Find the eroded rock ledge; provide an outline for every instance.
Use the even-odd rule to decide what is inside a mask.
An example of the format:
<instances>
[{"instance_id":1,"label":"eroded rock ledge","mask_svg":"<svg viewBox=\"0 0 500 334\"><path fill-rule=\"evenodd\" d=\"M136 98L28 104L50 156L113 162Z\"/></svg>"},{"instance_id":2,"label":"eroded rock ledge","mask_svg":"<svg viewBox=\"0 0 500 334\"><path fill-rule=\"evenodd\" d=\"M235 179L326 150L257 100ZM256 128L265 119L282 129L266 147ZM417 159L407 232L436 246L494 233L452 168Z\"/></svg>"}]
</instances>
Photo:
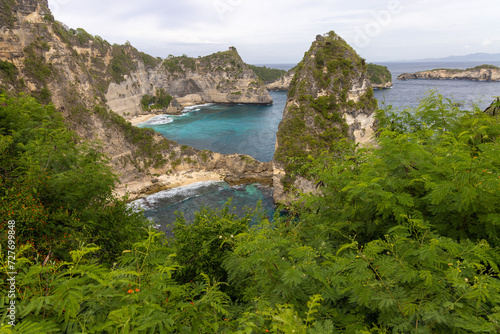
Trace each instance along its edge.
<instances>
[{"instance_id":1,"label":"eroded rock ledge","mask_svg":"<svg viewBox=\"0 0 500 334\"><path fill-rule=\"evenodd\" d=\"M398 76L398 80L426 79L453 79L462 80L485 81L500 81L500 68L492 65L482 65L474 68L464 70L458 69L437 69L412 73L404 73Z\"/></svg>"}]
</instances>

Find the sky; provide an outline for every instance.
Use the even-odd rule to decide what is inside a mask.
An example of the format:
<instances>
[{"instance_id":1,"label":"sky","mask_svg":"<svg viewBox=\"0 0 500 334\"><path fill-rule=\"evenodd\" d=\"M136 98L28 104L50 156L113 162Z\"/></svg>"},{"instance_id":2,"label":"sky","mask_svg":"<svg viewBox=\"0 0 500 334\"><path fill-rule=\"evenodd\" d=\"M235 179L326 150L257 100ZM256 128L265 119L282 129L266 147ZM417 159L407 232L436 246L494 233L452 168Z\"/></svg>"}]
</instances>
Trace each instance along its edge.
<instances>
[{"instance_id":1,"label":"sky","mask_svg":"<svg viewBox=\"0 0 500 334\"><path fill-rule=\"evenodd\" d=\"M489 53L500 53L500 27L498 23L500 1L496 0L269 0L60 0L48 0L50 8L56 19L71 28L82 28L93 35L98 35L112 43L123 44L128 41L139 50L157 57L177 56L185 54L192 57L204 56L235 46L245 62L252 64L298 63L318 34L324 34L333 30L345 40L364 58L371 62L447 57L453 55L463 55L480 52Z\"/></svg>"}]
</instances>

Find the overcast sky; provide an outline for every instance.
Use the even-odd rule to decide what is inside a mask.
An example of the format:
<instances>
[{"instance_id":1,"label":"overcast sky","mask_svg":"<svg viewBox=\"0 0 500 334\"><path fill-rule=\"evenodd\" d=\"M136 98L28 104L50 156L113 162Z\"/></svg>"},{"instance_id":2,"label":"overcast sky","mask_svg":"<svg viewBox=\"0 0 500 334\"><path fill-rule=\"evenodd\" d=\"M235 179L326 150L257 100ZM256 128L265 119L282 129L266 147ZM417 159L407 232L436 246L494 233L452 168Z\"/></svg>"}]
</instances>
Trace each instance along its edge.
<instances>
[{"instance_id":1,"label":"overcast sky","mask_svg":"<svg viewBox=\"0 0 500 334\"><path fill-rule=\"evenodd\" d=\"M347 41L363 57L371 62L442 57L480 52L500 53L500 26L498 22L500 0L268 0L70 0L49 0L49 5L56 19L64 23L71 28L82 28L94 35L99 35L111 43L124 44L127 40L138 49L154 56L166 57L170 54L176 55L203 56L235 46L245 62L253 64L296 63L300 61L316 36L333 30Z\"/></svg>"}]
</instances>

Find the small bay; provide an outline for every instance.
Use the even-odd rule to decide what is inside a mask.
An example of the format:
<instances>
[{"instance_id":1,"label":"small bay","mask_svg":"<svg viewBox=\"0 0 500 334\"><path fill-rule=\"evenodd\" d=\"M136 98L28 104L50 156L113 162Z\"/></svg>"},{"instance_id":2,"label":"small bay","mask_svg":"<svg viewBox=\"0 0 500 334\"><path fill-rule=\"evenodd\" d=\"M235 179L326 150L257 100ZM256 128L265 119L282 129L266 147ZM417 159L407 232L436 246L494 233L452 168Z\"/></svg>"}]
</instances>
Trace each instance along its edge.
<instances>
[{"instance_id":1,"label":"small bay","mask_svg":"<svg viewBox=\"0 0 500 334\"><path fill-rule=\"evenodd\" d=\"M287 95L286 91L270 92L274 101L273 105L266 106L252 105L226 105L220 104L199 106L192 108L188 108L189 112L179 116L167 116L163 115L155 117L147 122L139 124L140 127L149 127L162 134L167 138L175 141L180 144L204 150L208 150L225 154L239 153L249 155L263 162L271 161L274 155L277 127L282 118Z\"/></svg>"},{"instance_id":2,"label":"small bay","mask_svg":"<svg viewBox=\"0 0 500 334\"><path fill-rule=\"evenodd\" d=\"M184 115L178 116L161 115L151 119L147 122L139 124L140 127L150 127L164 136L181 144L226 154L236 153L249 155L262 162L271 161L274 154L277 128L282 118L287 96L287 91L270 92L274 101L273 105L266 106L250 105L221 105L217 104L189 107ZM167 232L171 229L167 226L176 220L176 212L183 214L187 221L191 221L194 217L194 213L204 206L212 208L221 208L230 199L235 213L241 216L245 214L245 208L254 208L260 200L263 209L269 217L273 216L275 209L273 201L271 187L258 184L231 186L224 182L213 182L209 181L196 183L186 186L163 191L136 201L132 204L145 210L145 217L155 222L158 228Z\"/></svg>"},{"instance_id":3,"label":"small bay","mask_svg":"<svg viewBox=\"0 0 500 334\"><path fill-rule=\"evenodd\" d=\"M152 128L168 138L181 144L227 154L234 153L247 154L263 162L272 160L274 153L277 128L281 120L287 97L287 92L270 92L275 103L269 106L245 105L220 105L216 104L190 107L186 109L186 113L180 116L161 115L137 126ZM183 187L162 191L133 203L145 210L145 216L159 226L161 230L168 231L167 226L175 220L175 212L183 213L187 221L192 220L195 212L203 206L214 208L221 208L232 197L231 205L239 215L243 215L246 207L254 208L258 200L262 202L263 209L267 211L269 218L273 215L275 208L272 199L272 188L256 184L232 187L224 182L200 182ZM455 102L462 102L464 108L469 108L474 103L479 103L480 108L486 108L493 100L493 96L500 96L500 82L487 82L448 80L413 80L403 81L395 79L399 74L444 67L464 69L480 65L476 63L438 63L420 62L418 63L386 63L393 76L394 87L390 89L375 91L375 96L379 101L379 107L383 107L384 103L397 108L416 107L420 101L430 90L434 90Z\"/></svg>"}]
</instances>

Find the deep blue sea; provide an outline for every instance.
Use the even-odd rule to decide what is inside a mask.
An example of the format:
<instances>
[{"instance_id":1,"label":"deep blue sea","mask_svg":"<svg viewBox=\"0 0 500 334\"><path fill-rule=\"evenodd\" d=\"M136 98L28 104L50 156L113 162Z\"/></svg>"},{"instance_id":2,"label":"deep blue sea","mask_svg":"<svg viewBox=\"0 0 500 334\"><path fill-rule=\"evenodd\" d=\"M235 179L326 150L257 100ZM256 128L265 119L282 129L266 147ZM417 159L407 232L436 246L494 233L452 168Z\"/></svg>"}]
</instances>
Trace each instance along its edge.
<instances>
[{"instance_id":1,"label":"deep blue sea","mask_svg":"<svg viewBox=\"0 0 500 334\"><path fill-rule=\"evenodd\" d=\"M238 105L214 105L194 106L186 109L182 116L158 116L138 126L151 127L165 136L182 144L223 153L240 153L250 155L261 161L270 161L273 157L278 124L281 120L286 100L286 92L271 92L274 102L272 106ZM238 213L243 214L245 207L254 207L257 201L262 201L264 208L271 217L275 209L272 200L272 188L260 185L252 185L232 187L223 182L203 182L161 192L135 202L139 206L145 209L145 215L165 230L167 225L175 220L175 211L182 212L188 221L194 217L194 213L203 205L210 207L221 207L229 198L233 198L232 205ZM449 80L416 80L402 81L396 79L399 74L406 72L413 72L438 68L470 68L482 64L473 62L449 62L443 63L421 62L417 63L401 62L397 63L379 63L388 67L393 76L393 88L375 91L375 96L379 101L379 106L390 105L396 108L416 107L421 99L432 89L456 102L461 102L467 108L476 102L483 110L491 103L495 96L500 96L500 82L484 82ZM291 69L295 64L264 64L270 68ZM500 66L500 62L490 64Z\"/></svg>"}]
</instances>

